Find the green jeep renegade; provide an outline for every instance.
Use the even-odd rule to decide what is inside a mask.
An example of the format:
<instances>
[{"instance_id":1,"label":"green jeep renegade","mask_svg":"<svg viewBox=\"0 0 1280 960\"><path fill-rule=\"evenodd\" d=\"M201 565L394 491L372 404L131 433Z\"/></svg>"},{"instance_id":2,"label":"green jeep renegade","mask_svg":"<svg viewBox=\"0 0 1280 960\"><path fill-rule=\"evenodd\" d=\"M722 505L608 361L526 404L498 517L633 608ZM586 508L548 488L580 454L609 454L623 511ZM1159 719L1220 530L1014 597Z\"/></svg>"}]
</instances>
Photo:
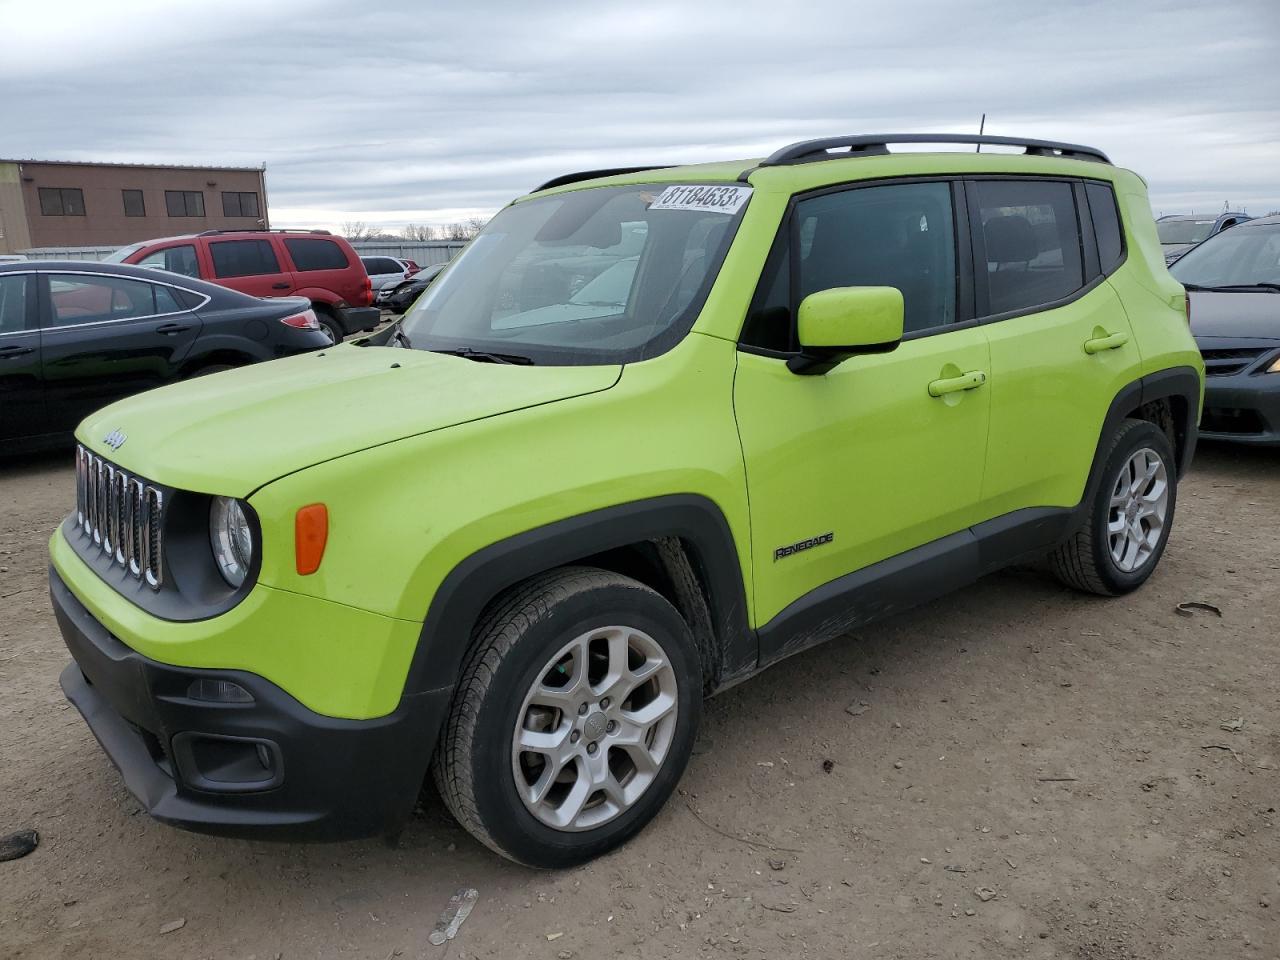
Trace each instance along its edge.
<instances>
[{"instance_id":1,"label":"green jeep renegade","mask_svg":"<svg viewBox=\"0 0 1280 960\"><path fill-rule=\"evenodd\" d=\"M1193 456L1204 369L1187 325L1184 291L1167 273L1142 180L1091 148L1042 141L914 135L845 137L794 144L761 161L587 172L559 178L502 210L397 325L360 341L157 390L107 407L79 426L78 505L51 539L51 600L73 659L60 682L145 808L164 822L217 834L335 838L398 832L429 772L457 820L495 852L533 866L571 865L611 849L639 831L671 794L690 756L703 699L796 652L965 584L1012 562L1043 556L1068 586L1112 597L1139 587L1158 564L1174 518L1177 480ZM975 142L1022 148L995 153L889 151L896 142Z\"/></svg>"}]
</instances>

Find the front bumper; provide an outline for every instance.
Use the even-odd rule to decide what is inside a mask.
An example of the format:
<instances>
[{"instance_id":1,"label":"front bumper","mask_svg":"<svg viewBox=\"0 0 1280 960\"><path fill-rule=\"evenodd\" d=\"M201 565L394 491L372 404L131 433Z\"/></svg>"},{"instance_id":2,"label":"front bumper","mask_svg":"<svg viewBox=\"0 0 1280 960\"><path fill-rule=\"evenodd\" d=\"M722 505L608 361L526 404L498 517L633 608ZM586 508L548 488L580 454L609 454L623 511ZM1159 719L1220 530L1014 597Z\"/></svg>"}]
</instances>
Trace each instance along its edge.
<instances>
[{"instance_id":1,"label":"front bumper","mask_svg":"<svg viewBox=\"0 0 1280 960\"><path fill-rule=\"evenodd\" d=\"M371 331L381 322L381 311L376 305L367 307L347 307L339 311L339 318L344 330L347 335L362 331Z\"/></svg>"},{"instance_id":2,"label":"front bumper","mask_svg":"<svg viewBox=\"0 0 1280 960\"><path fill-rule=\"evenodd\" d=\"M155 819L190 830L229 836L334 840L395 833L412 810L449 702L448 690L406 695L390 715L369 720L338 719L315 713L262 677L243 671L176 667L144 657L113 636L73 594L51 566L50 587L55 614L74 662L61 673L61 686L123 776L126 786ZM253 702L215 702L192 698L188 692L195 680L229 681L248 693Z\"/></svg>"},{"instance_id":3,"label":"front bumper","mask_svg":"<svg viewBox=\"0 0 1280 960\"><path fill-rule=\"evenodd\" d=\"M1220 440L1257 445L1280 445L1280 373L1244 372L1228 376L1207 376L1199 436L1203 439Z\"/></svg>"}]
</instances>

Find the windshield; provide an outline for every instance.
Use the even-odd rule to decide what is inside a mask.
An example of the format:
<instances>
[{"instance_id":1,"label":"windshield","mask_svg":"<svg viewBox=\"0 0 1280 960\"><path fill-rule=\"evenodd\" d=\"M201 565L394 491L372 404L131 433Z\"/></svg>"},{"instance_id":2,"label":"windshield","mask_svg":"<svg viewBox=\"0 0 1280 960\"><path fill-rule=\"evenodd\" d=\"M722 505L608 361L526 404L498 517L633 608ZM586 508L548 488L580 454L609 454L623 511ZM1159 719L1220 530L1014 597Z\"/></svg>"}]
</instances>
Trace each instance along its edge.
<instances>
[{"instance_id":1,"label":"windshield","mask_svg":"<svg viewBox=\"0 0 1280 960\"><path fill-rule=\"evenodd\" d=\"M420 350L477 351L526 358L533 363L566 365L633 362L666 351L686 334L714 279L752 188L736 185L702 187L655 185L637 185L586 189L515 203L495 217L405 315L400 343Z\"/></svg>"},{"instance_id":2,"label":"windshield","mask_svg":"<svg viewBox=\"0 0 1280 960\"><path fill-rule=\"evenodd\" d=\"M1180 219L1156 221L1157 231L1161 244L1168 245L1180 245L1198 243L1208 237L1212 232L1216 219Z\"/></svg>"},{"instance_id":3,"label":"windshield","mask_svg":"<svg viewBox=\"0 0 1280 960\"><path fill-rule=\"evenodd\" d=\"M1170 267L1170 271L1181 283L1207 287L1280 283L1280 223L1259 224L1255 223L1236 227L1221 233L1185 254Z\"/></svg>"},{"instance_id":4,"label":"windshield","mask_svg":"<svg viewBox=\"0 0 1280 960\"><path fill-rule=\"evenodd\" d=\"M136 243L134 244L120 248L104 258L104 262L123 263L127 257L139 250L147 244L143 243Z\"/></svg>"}]
</instances>

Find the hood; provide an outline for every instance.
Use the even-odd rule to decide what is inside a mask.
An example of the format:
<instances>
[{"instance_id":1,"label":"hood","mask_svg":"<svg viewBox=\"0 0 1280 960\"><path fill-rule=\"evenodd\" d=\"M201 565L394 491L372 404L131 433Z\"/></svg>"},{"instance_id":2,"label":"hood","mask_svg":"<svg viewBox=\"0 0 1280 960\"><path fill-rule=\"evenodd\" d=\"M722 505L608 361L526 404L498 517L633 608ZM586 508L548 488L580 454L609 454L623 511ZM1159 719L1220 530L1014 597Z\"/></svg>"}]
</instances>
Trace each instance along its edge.
<instances>
[{"instance_id":1,"label":"hood","mask_svg":"<svg viewBox=\"0 0 1280 960\"><path fill-rule=\"evenodd\" d=\"M128 470L169 486L201 492L243 497L269 481L319 462L392 441L513 411L608 389L619 380L621 366L525 366L485 363L420 350L348 345L196 378L119 401L87 417L76 431L80 442ZM110 449L103 439L118 430L126 441Z\"/></svg>"},{"instance_id":2,"label":"hood","mask_svg":"<svg viewBox=\"0 0 1280 960\"><path fill-rule=\"evenodd\" d=\"M1229 292L1191 291L1191 332L1197 337L1267 339L1280 340L1280 292Z\"/></svg>"}]
</instances>

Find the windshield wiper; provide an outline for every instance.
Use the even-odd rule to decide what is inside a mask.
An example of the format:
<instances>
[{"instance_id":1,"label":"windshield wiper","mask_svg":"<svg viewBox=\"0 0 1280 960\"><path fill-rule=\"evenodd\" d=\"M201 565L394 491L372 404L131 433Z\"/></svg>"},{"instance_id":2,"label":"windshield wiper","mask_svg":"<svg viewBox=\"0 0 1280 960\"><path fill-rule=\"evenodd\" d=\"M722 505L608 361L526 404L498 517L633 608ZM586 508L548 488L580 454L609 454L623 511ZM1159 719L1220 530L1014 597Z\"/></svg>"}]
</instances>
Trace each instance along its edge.
<instances>
[{"instance_id":1,"label":"windshield wiper","mask_svg":"<svg viewBox=\"0 0 1280 960\"><path fill-rule=\"evenodd\" d=\"M467 347L448 349L435 349L430 352L461 357L471 360L504 364L527 365L533 365L534 361L529 357L520 354L504 353L477 350Z\"/></svg>"},{"instance_id":2,"label":"windshield wiper","mask_svg":"<svg viewBox=\"0 0 1280 960\"><path fill-rule=\"evenodd\" d=\"M1270 282L1260 282L1252 284L1235 284L1212 286L1207 286L1188 283L1183 284L1185 289L1193 291L1218 292L1256 292L1262 290L1273 292L1280 292L1280 283Z\"/></svg>"}]
</instances>

